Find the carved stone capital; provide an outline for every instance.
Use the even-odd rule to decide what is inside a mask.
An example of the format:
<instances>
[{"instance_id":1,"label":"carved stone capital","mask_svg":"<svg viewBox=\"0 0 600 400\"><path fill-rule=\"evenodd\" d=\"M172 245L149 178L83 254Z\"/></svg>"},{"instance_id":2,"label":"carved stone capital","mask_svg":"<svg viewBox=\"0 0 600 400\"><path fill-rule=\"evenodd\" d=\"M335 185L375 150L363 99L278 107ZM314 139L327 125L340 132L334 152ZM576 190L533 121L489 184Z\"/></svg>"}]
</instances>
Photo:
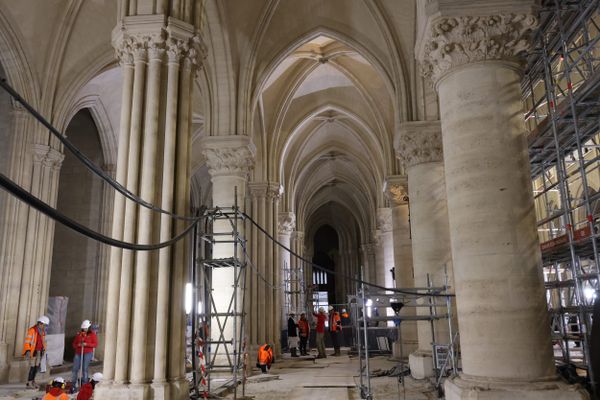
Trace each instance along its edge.
<instances>
[{"instance_id":1,"label":"carved stone capital","mask_svg":"<svg viewBox=\"0 0 600 400\"><path fill-rule=\"evenodd\" d=\"M402 175L394 175L386 178L384 185L384 193L386 197L390 202L394 206L399 206L408 204L409 200L408 193L408 180L407 176Z\"/></svg>"},{"instance_id":2,"label":"carved stone capital","mask_svg":"<svg viewBox=\"0 0 600 400\"><path fill-rule=\"evenodd\" d=\"M374 242L370 243L366 243L361 245L361 249L363 252L363 254L370 256L374 256L376 252L377 248L377 244Z\"/></svg>"},{"instance_id":3,"label":"carved stone capital","mask_svg":"<svg viewBox=\"0 0 600 400\"><path fill-rule=\"evenodd\" d=\"M419 57L423 75L437 83L443 76L456 67L476 62L498 60L506 61L517 64L522 62L522 54L530 48L530 37L538 25L538 18L533 13L499 13L494 15L480 16L442 16L432 20L425 34L423 48Z\"/></svg>"},{"instance_id":4,"label":"carved stone capital","mask_svg":"<svg viewBox=\"0 0 600 400\"><path fill-rule=\"evenodd\" d=\"M279 234L286 235L291 235L296 227L296 218L294 213L290 212L280 212L278 218L278 230Z\"/></svg>"},{"instance_id":5,"label":"carved stone capital","mask_svg":"<svg viewBox=\"0 0 600 400\"><path fill-rule=\"evenodd\" d=\"M55 170L59 170L62 165L65 156L59 151L49 146L42 144L32 144L31 149L34 164L40 164L44 166Z\"/></svg>"},{"instance_id":6,"label":"carved stone capital","mask_svg":"<svg viewBox=\"0 0 600 400\"><path fill-rule=\"evenodd\" d=\"M278 183L270 182L251 182L248 186L252 197L259 197L268 198L269 200L278 199L283 192L282 187Z\"/></svg>"},{"instance_id":7,"label":"carved stone capital","mask_svg":"<svg viewBox=\"0 0 600 400\"><path fill-rule=\"evenodd\" d=\"M395 144L396 156L403 161L407 168L423 163L438 162L443 160L443 151L441 129L441 125L439 121L433 121L431 122L408 122L401 125L395 139Z\"/></svg>"},{"instance_id":8,"label":"carved stone capital","mask_svg":"<svg viewBox=\"0 0 600 400\"><path fill-rule=\"evenodd\" d=\"M392 216L392 208L379 208L377 211L377 230L381 232L387 232L392 231L393 227Z\"/></svg>"},{"instance_id":9,"label":"carved stone capital","mask_svg":"<svg viewBox=\"0 0 600 400\"><path fill-rule=\"evenodd\" d=\"M211 136L205 137L201 140L202 152L206 159L209 172L212 178L223 176L236 176L246 178L253 166L253 162L255 153L255 148L248 137L239 135L241 136Z\"/></svg>"},{"instance_id":10,"label":"carved stone capital","mask_svg":"<svg viewBox=\"0 0 600 400\"><path fill-rule=\"evenodd\" d=\"M123 65L130 65L137 61L144 62L148 60L163 60L166 53L169 63L178 63L184 58L190 61L190 65L197 70L201 65L207 53L207 48L195 27L182 21L171 18L165 19L163 15L141 15L124 17L113 31L113 47L115 48L117 57Z\"/></svg>"}]
</instances>

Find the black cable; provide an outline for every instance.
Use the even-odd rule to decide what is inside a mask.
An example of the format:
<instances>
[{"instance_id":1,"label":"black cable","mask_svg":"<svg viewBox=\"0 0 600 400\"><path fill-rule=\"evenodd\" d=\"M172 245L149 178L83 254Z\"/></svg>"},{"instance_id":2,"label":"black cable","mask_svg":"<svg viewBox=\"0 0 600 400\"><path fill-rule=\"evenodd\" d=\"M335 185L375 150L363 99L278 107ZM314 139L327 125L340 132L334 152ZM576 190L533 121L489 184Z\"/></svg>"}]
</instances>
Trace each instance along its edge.
<instances>
[{"instance_id":1,"label":"black cable","mask_svg":"<svg viewBox=\"0 0 600 400\"><path fill-rule=\"evenodd\" d=\"M163 209L147 202L130 191L96 165L86 156L78 150L76 146L71 143L66 136L60 132L51 124L8 84L6 78L0 78L0 86L11 96L18 102L36 119L43 125L71 152L90 170L112 186L115 189L129 199L153 211L168 215L175 219L194 221L195 217L185 216L181 216L169 211Z\"/></svg>"},{"instance_id":2,"label":"black cable","mask_svg":"<svg viewBox=\"0 0 600 400\"><path fill-rule=\"evenodd\" d=\"M145 251L157 250L174 244L185 237L205 216L201 216L187 227L182 233L167 241L156 244L151 244L145 245L126 242L114 239L92 230L66 216L36 197L31 194L19 186L0 172L0 185L8 192L20 200L58 222L79 233L85 236L108 245L128 250ZM203 215L206 209L202 212Z\"/></svg>"},{"instance_id":3,"label":"black cable","mask_svg":"<svg viewBox=\"0 0 600 400\"><path fill-rule=\"evenodd\" d=\"M312 262L299 255L284 245L276 239L248 215L244 211L239 213L246 218L258 229L272 241L298 259L310 265L315 269L335 275L339 275L337 273ZM361 284L387 291L408 295L417 296L449 297L455 297L455 294L431 293L424 293L416 291L411 291L394 288L386 288L386 287L371 283L352 277L343 273L339 274L340 275L345 278Z\"/></svg>"}]
</instances>

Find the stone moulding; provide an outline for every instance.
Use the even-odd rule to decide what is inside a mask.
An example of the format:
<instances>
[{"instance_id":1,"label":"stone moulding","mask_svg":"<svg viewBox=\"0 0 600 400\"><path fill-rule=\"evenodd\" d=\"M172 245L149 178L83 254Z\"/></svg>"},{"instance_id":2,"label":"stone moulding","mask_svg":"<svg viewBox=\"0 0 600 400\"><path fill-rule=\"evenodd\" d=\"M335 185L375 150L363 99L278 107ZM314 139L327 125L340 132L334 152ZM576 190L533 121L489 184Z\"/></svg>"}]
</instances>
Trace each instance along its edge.
<instances>
[{"instance_id":1,"label":"stone moulding","mask_svg":"<svg viewBox=\"0 0 600 400\"><path fill-rule=\"evenodd\" d=\"M421 71L424 76L431 79L435 83L451 70L459 66L482 61L503 60L518 63L522 61L522 54L530 49L531 37L538 25L538 19L532 14L521 14L508 13L499 15L479 16L440 17L431 22L421 59Z\"/></svg>"}]
</instances>

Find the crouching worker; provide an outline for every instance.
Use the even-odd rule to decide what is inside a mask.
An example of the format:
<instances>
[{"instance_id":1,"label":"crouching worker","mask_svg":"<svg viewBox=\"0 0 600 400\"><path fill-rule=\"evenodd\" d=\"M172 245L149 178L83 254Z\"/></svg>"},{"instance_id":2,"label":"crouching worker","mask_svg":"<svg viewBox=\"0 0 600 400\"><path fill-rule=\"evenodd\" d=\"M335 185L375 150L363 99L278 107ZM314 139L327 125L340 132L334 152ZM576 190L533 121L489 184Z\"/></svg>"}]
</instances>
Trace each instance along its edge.
<instances>
[{"instance_id":1,"label":"crouching worker","mask_svg":"<svg viewBox=\"0 0 600 400\"><path fill-rule=\"evenodd\" d=\"M76 400L88 400L92 399L94 389L97 384L102 381L103 377L102 373L97 372L93 374L91 379L89 382L82 385Z\"/></svg>"},{"instance_id":2,"label":"crouching worker","mask_svg":"<svg viewBox=\"0 0 600 400\"><path fill-rule=\"evenodd\" d=\"M274 361L273 350L269 344L265 344L259 348L258 353L258 360L256 366L261 369L262 373L267 373L271 366Z\"/></svg>"},{"instance_id":3,"label":"crouching worker","mask_svg":"<svg viewBox=\"0 0 600 400\"><path fill-rule=\"evenodd\" d=\"M42 357L46 350L46 343L45 339L46 335L46 328L49 324L49 318L45 316L38 317L37 324L28 329L27 335L24 341L23 355L29 362L29 367L30 367L28 375L27 387L37 389L38 387L35 381L36 374L38 372Z\"/></svg>"},{"instance_id":4,"label":"crouching worker","mask_svg":"<svg viewBox=\"0 0 600 400\"><path fill-rule=\"evenodd\" d=\"M69 400L68 394L64 393L65 382L62 377L57 377L52 381L50 390L46 393L42 400Z\"/></svg>"}]
</instances>

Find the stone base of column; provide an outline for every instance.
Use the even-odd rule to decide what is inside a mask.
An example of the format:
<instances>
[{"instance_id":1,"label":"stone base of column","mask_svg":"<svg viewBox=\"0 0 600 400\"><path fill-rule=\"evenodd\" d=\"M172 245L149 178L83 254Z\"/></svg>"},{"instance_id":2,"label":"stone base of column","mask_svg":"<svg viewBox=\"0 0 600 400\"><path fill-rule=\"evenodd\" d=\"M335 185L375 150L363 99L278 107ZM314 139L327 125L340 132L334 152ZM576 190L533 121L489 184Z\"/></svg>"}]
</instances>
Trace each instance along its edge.
<instances>
[{"instance_id":1,"label":"stone base of column","mask_svg":"<svg viewBox=\"0 0 600 400\"><path fill-rule=\"evenodd\" d=\"M11 362L8 368L8 383L22 383L27 381L28 374L30 366L28 360L19 360ZM46 373L41 373L39 371L36 375L36 381L37 383L48 381L50 376L50 367Z\"/></svg>"},{"instance_id":2,"label":"stone base of column","mask_svg":"<svg viewBox=\"0 0 600 400\"><path fill-rule=\"evenodd\" d=\"M421 350L417 350L409 355L409 364L411 372L411 376L415 379L425 379L434 376L433 369L433 359L432 354L433 353Z\"/></svg>"},{"instance_id":3,"label":"stone base of column","mask_svg":"<svg viewBox=\"0 0 600 400\"><path fill-rule=\"evenodd\" d=\"M94 397L101 399L124 400L185 400L189 399L189 386L186 380L181 381L146 384L122 384L105 382L101 384L95 389Z\"/></svg>"},{"instance_id":4,"label":"stone base of column","mask_svg":"<svg viewBox=\"0 0 600 400\"><path fill-rule=\"evenodd\" d=\"M7 383L8 381L9 370L8 355L8 343L0 343L0 383Z\"/></svg>"},{"instance_id":5,"label":"stone base of column","mask_svg":"<svg viewBox=\"0 0 600 400\"><path fill-rule=\"evenodd\" d=\"M445 400L461 400L465 399L474 400L512 400L516 399L523 400L589 400L590 396L586 391L577 385L570 385L562 381L558 378L541 381L524 382L488 380L480 378L462 376L447 379L444 385L445 395Z\"/></svg>"}]
</instances>

